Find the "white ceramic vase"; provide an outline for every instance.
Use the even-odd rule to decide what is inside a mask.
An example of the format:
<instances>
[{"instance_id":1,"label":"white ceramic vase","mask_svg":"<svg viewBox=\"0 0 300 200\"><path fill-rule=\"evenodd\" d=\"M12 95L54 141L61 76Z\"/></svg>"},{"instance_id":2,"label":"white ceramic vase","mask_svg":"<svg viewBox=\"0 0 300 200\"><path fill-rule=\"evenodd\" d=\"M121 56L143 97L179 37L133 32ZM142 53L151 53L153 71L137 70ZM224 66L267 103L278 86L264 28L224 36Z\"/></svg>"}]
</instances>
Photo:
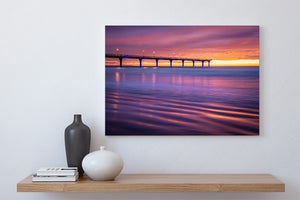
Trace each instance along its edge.
<instances>
[{"instance_id":1,"label":"white ceramic vase","mask_svg":"<svg viewBox=\"0 0 300 200\"><path fill-rule=\"evenodd\" d=\"M117 154L113 152L106 150L104 146L101 146L99 151L95 151L85 156L82 162L82 166L84 171L91 179L99 181L103 181L114 180L120 173L123 168L123 161L121 157Z\"/></svg>"}]
</instances>

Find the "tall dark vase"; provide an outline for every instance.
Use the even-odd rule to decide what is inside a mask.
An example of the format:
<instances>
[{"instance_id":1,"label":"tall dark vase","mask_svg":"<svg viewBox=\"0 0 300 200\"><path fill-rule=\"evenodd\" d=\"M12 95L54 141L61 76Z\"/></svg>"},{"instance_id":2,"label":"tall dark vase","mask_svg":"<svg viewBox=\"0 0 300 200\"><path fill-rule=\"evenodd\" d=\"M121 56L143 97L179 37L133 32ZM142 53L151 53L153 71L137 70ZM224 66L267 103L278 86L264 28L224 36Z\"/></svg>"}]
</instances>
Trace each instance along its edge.
<instances>
[{"instance_id":1,"label":"tall dark vase","mask_svg":"<svg viewBox=\"0 0 300 200\"><path fill-rule=\"evenodd\" d=\"M82 122L81 115L74 115L74 119L73 123L68 126L65 130L65 147L66 151L67 161L69 167L78 167L79 175L81 176L83 175L82 162L83 158L89 153L90 149L90 143L91 135L89 127Z\"/></svg>"}]
</instances>

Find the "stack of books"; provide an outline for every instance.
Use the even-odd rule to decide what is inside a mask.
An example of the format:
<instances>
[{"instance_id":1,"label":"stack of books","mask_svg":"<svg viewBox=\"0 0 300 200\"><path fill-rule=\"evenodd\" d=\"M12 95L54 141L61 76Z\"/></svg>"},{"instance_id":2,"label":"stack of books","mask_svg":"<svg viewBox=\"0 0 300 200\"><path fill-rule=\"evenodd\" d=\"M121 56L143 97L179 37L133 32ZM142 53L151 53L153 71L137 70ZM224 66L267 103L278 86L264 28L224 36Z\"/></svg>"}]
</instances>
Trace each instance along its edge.
<instances>
[{"instance_id":1,"label":"stack of books","mask_svg":"<svg viewBox=\"0 0 300 200\"><path fill-rule=\"evenodd\" d=\"M57 167L55 168L40 168L32 177L32 181L35 182L58 182L62 181L72 182L76 182L79 176L77 167Z\"/></svg>"}]
</instances>

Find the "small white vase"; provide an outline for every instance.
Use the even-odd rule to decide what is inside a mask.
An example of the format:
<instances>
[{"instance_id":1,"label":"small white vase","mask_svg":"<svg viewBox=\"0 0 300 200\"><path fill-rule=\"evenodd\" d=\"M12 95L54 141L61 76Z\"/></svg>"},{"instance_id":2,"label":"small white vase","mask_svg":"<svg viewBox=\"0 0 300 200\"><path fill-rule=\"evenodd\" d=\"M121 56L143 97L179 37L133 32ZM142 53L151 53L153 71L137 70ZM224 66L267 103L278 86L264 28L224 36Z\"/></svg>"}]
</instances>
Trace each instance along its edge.
<instances>
[{"instance_id":1,"label":"small white vase","mask_svg":"<svg viewBox=\"0 0 300 200\"><path fill-rule=\"evenodd\" d=\"M82 166L84 171L91 179L99 181L103 181L114 180L120 173L123 168L123 161L121 157L117 154L113 152L107 150L106 151L104 146L101 146L99 151L95 151L85 156L82 162Z\"/></svg>"}]
</instances>

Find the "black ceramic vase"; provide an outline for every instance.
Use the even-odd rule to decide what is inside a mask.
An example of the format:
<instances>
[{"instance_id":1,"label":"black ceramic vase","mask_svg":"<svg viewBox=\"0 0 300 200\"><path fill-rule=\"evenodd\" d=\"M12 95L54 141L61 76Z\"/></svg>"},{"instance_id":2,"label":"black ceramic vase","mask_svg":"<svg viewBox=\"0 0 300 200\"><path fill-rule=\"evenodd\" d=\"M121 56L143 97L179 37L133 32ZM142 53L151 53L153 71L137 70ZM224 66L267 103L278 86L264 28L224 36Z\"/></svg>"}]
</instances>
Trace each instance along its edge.
<instances>
[{"instance_id":1,"label":"black ceramic vase","mask_svg":"<svg viewBox=\"0 0 300 200\"><path fill-rule=\"evenodd\" d=\"M90 149L90 141L91 135L89 127L87 126L82 122L81 115L74 115L74 119L73 123L68 126L65 130L65 147L66 151L67 161L69 167L78 167L79 175L81 176L83 175L82 162L83 158L89 153Z\"/></svg>"}]
</instances>

